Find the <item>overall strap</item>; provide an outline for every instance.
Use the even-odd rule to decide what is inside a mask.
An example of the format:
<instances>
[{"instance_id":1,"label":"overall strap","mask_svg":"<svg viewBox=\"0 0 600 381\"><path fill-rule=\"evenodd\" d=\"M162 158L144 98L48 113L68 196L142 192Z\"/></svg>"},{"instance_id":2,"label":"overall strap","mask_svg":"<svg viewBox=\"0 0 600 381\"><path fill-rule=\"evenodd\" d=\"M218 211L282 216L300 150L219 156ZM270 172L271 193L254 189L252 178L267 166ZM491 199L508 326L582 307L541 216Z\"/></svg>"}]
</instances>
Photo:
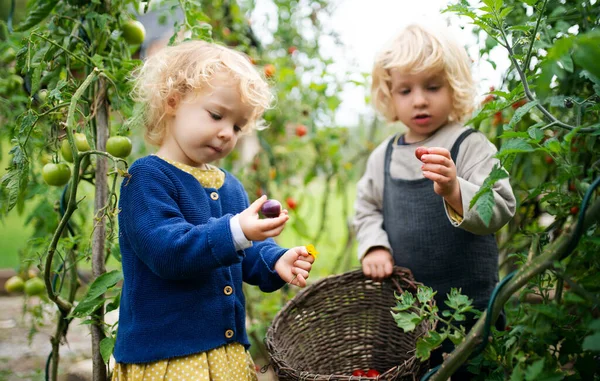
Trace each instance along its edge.
<instances>
[{"instance_id":1,"label":"overall strap","mask_svg":"<svg viewBox=\"0 0 600 381\"><path fill-rule=\"evenodd\" d=\"M386 178L389 177L390 173L390 167L391 155L393 147L399 136L399 134L395 134L390 140L386 148L385 156L384 161L384 173Z\"/></svg>"},{"instance_id":2,"label":"overall strap","mask_svg":"<svg viewBox=\"0 0 600 381\"><path fill-rule=\"evenodd\" d=\"M461 133L461 134L457 139L451 149L451 156L452 160L456 163L457 158L459 150L461 144L469 135L473 133L477 133L478 131L471 128L470 128Z\"/></svg>"}]
</instances>

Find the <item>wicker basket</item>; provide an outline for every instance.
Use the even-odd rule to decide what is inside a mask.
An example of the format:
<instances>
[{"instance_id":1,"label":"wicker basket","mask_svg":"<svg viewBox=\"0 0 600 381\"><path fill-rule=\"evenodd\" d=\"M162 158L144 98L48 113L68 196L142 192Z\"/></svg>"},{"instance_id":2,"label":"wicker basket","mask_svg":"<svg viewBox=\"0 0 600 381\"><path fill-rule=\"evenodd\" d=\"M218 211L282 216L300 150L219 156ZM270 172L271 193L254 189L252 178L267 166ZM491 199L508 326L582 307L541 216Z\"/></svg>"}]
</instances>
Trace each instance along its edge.
<instances>
[{"instance_id":1,"label":"wicker basket","mask_svg":"<svg viewBox=\"0 0 600 381\"><path fill-rule=\"evenodd\" d=\"M428 364L419 361L415 356L416 339L433 327L424 322L411 333L404 333L396 324L389 310L396 304L394 292L415 292L418 284L408 269L395 266L393 276L380 283L366 278L360 270L324 278L302 290L282 308L276 316L266 335L266 345L271 357L271 363L280 380L360 380L358 376L351 376L354 369L375 369L382 373L378 380L420 380L427 370Z\"/></svg>"}]
</instances>

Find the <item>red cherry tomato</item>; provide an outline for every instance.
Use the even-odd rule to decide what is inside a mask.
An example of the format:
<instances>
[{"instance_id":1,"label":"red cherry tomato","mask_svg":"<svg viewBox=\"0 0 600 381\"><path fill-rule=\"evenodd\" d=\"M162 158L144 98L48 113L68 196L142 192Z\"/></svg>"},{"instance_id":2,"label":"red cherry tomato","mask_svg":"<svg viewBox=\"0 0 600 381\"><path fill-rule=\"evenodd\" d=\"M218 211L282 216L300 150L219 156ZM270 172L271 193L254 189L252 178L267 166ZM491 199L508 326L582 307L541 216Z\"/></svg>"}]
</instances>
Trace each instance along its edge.
<instances>
[{"instance_id":1,"label":"red cherry tomato","mask_svg":"<svg viewBox=\"0 0 600 381\"><path fill-rule=\"evenodd\" d=\"M428 153L428 149L425 147L418 147L415 152L415 157L416 155L417 159L421 160L421 158L423 155Z\"/></svg>"},{"instance_id":2,"label":"red cherry tomato","mask_svg":"<svg viewBox=\"0 0 600 381\"><path fill-rule=\"evenodd\" d=\"M352 372L352 376L361 377L365 377L366 375L366 373L361 369L357 369Z\"/></svg>"},{"instance_id":3,"label":"red cherry tomato","mask_svg":"<svg viewBox=\"0 0 600 381\"><path fill-rule=\"evenodd\" d=\"M366 377L373 378L374 378L380 375L380 374L377 370L373 369L369 369L366 374Z\"/></svg>"}]
</instances>

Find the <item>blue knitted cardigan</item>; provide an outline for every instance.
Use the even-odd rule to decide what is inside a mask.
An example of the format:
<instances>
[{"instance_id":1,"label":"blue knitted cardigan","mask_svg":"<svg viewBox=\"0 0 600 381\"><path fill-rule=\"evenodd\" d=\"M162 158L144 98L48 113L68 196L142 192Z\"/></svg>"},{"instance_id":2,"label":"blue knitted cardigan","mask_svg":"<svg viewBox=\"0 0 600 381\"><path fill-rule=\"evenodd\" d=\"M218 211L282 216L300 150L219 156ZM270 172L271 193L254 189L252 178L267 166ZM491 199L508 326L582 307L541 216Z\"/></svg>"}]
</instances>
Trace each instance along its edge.
<instances>
[{"instance_id":1,"label":"blue knitted cardigan","mask_svg":"<svg viewBox=\"0 0 600 381\"><path fill-rule=\"evenodd\" d=\"M270 239L255 243L248 249L236 251L230 227L231 217L247 208L249 204L247 195L241 183L232 175L226 172L223 186L218 189L202 187L197 179L156 156L147 156L136 161L129 169L130 176L122 181L119 208L119 238L124 278L119 314L119 324L114 354L116 361L123 363L144 363L202 352L233 342L242 343L246 348L250 346L245 327L245 300L242 291L242 282L260 286L261 291L272 292L286 284L273 269L275 263L286 251Z\"/></svg>"}]
</instances>

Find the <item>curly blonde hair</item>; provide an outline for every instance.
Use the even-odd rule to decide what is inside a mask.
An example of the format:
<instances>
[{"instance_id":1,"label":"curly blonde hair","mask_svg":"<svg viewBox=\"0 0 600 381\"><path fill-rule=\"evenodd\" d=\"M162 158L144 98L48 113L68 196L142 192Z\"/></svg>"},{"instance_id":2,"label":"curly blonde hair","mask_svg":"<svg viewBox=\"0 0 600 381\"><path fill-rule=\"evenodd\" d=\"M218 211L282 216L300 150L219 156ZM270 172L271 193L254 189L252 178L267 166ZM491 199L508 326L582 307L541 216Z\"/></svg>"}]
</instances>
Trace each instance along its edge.
<instances>
[{"instance_id":1,"label":"curly blonde hair","mask_svg":"<svg viewBox=\"0 0 600 381\"><path fill-rule=\"evenodd\" d=\"M390 70L397 70L403 73L412 74L427 71L434 73L441 72L450 85L452 96L452 109L448 119L452 121L461 121L471 114L474 108L476 91L470 68L471 62L464 48L454 40L447 37L445 33L438 32L420 25L413 24L407 27L386 46L376 57L372 73L372 85L371 90L373 107L390 121L396 121L396 115L392 99Z\"/></svg>"},{"instance_id":2,"label":"curly blonde hair","mask_svg":"<svg viewBox=\"0 0 600 381\"><path fill-rule=\"evenodd\" d=\"M161 145L165 135L167 119L165 118L168 108L169 98L183 99L187 94L205 89L216 75L225 74L236 83L242 102L251 106L252 111L243 132L265 128L261 116L272 104L274 97L267 82L255 68L244 54L226 47L204 41L187 41L177 45L166 47L150 57L143 64L133 75L134 83L132 93L132 98L142 106L142 122L145 128L145 137L148 142L155 145Z\"/></svg>"}]
</instances>

